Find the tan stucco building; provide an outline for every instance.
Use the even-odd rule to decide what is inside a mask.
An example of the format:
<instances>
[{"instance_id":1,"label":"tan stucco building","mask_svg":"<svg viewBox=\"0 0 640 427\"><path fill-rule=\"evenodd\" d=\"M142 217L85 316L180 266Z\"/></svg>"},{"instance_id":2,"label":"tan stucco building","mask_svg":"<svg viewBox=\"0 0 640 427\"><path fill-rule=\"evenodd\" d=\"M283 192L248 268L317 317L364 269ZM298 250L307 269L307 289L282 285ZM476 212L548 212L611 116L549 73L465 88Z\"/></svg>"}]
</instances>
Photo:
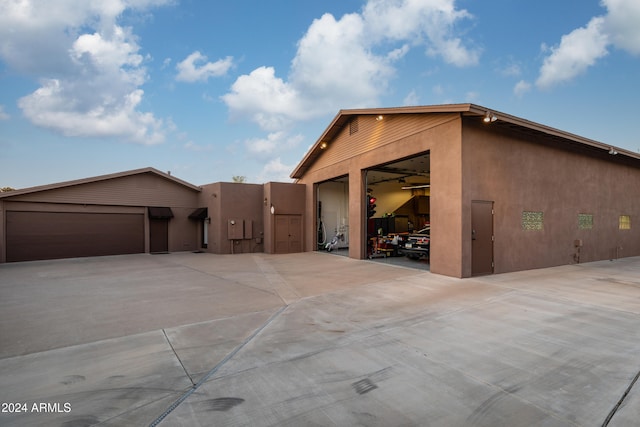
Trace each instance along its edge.
<instances>
[{"instance_id":1,"label":"tan stucco building","mask_svg":"<svg viewBox=\"0 0 640 427\"><path fill-rule=\"evenodd\" d=\"M152 168L135 170L7 192L0 195L0 262L11 262L75 257L141 253L159 253L183 251L208 252L219 254L257 252L300 252L302 247L301 229L304 192L303 186L289 183L246 184L221 182L202 186L193 185ZM300 230L296 238L273 231L277 219L299 218ZM271 214L269 200L275 200L279 205L277 215Z\"/></svg>"},{"instance_id":2,"label":"tan stucco building","mask_svg":"<svg viewBox=\"0 0 640 427\"><path fill-rule=\"evenodd\" d=\"M306 186L305 250L316 248L318 224L329 221L348 231L349 257L366 258L371 232L366 213L367 193L376 197L377 213L393 213L413 197L428 196L427 208L421 212L417 201L409 218L431 226L430 268L432 272L457 277L522 270L574 263L640 255L640 155L472 104L349 110L339 113L293 172L292 177ZM325 187L343 186L344 202L340 218L326 218Z\"/></svg>"},{"instance_id":3,"label":"tan stucco building","mask_svg":"<svg viewBox=\"0 0 640 427\"><path fill-rule=\"evenodd\" d=\"M472 104L352 110L341 110L292 173L295 183L240 184L222 183L195 186L152 168L148 168L0 194L0 262L146 252L203 251L220 254L253 252L282 253L319 250L336 233L351 258L369 258L373 236L401 233L430 226L430 269L433 273L462 277L640 255L640 155ZM373 196L376 201L376 214L370 217L367 204Z\"/></svg>"}]
</instances>

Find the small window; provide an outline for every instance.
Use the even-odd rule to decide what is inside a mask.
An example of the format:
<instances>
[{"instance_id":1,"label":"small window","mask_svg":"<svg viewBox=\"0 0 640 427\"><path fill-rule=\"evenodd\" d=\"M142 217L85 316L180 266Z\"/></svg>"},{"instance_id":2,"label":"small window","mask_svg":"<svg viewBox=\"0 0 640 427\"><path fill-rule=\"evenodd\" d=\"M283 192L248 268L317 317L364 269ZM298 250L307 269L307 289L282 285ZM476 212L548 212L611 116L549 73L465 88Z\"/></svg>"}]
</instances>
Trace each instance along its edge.
<instances>
[{"instance_id":1,"label":"small window","mask_svg":"<svg viewBox=\"0 0 640 427\"><path fill-rule=\"evenodd\" d=\"M544 217L543 212L522 211L522 230L543 230L544 221Z\"/></svg>"},{"instance_id":2,"label":"small window","mask_svg":"<svg viewBox=\"0 0 640 427\"><path fill-rule=\"evenodd\" d=\"M591 214L578 214L578 228L581 230L588 230L593 229L593 215Z\"/></svg>"},{"instance_id":3,"label":"small window","mask_svg":"<svg viewBox=\"0 0 640 427\"><path fill-rule=\"evenodd\" d=\"M631 219L630 215L620 215L619 220L619 229L622 230L630 230L631 228Z\"/></svg>"},{"instance_id":4,"label":"small window","mask_svg":"<svg viewBox=\"0 0 640 427\"><path fill-rule=\"evenodd\" d=\"M350 129L350 135L352 135L358 131L358 118L356 115L350 122L349 131Z\"/></svg>"}]
</instances>

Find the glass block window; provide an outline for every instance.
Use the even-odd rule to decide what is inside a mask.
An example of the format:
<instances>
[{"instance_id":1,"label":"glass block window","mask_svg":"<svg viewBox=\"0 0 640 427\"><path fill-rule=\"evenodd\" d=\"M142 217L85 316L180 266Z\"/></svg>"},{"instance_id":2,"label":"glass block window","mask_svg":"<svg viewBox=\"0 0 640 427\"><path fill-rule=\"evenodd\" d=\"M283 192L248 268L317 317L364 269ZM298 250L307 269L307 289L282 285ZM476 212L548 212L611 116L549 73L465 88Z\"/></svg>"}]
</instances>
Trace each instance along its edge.
<instances>
[{"instance_id":1,"label":"glass block window","mask_svg":"<svg viewBox=\"0 0 640 427\"><path fill-rule=\"evenodd\" d=\"M579 229L584 230L592 229L593 227L593 215L591 214L578 214L578 225Z\"/></svg>"},{"instance_id":2,"label":"glass block window","mask_svg":"<svg viewBox=\"0 0 640 427\"><path fill-rule=\"evenodd\" d=\"M544 218L543 212L522 211L522 230L543 230Z\"/></svg>"},{"instance_id":3,"label":"glass block window","mask_svg":"<svg viewBox=\"0 0 640 427\"><path fill-rule=\"evenodd\" d=\"M631 217L628 215L621 215L619 218L619 229L622 230L630 230L631 228Z\"/></svg>"}]
</instances>

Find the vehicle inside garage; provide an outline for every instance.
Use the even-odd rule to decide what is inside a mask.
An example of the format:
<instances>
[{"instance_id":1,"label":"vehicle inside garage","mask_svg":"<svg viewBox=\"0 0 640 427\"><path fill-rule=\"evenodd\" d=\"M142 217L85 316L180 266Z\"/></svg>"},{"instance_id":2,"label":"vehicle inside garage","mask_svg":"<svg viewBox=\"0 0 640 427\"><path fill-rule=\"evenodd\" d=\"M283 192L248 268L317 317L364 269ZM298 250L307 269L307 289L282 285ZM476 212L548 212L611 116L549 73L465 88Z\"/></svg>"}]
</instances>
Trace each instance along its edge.
<instances>
[{"instance_id":1,"label":"vehicle inside garage","mask_svg":"<svg viewBox=\"0 0 640 427\"><path fill-rule=\"evenodd\" d=\"M376 166L366 170L366 238L367 258L377 261L425 269L429 269L430 215L430 160L429 153L422 154ZM348 176L343 176L317 185L317 198L318 250L323 250L342 255L348 255L348 203L349 199Z\"/></svg>"}]
</instances>

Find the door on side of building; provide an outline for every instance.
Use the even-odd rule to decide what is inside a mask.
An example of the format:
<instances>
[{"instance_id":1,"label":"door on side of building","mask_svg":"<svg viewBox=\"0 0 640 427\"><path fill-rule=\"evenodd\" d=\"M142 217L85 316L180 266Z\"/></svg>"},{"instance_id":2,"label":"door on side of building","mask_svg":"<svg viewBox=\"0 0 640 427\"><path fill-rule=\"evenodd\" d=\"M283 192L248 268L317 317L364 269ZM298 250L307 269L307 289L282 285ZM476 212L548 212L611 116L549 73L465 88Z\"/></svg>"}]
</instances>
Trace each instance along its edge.
<instances>
[{"instance_id":1,"label":"door on side of building","mask_svg":"<svg viewBox=\"0 0 640 427\"><path fill-rule=\"evenodd\" d=\"M149 239L151 253L159 253L168 252L168 225L169 221L166 219L149 219L149 225L150 241Z\"/></svg>"},{"instance_id":2,"label":"door on side of building","mask_svg":"<svg viewBox=\"0 0 640 427\"><path fill-rule=\"evenodd\" d=\"M494 201L482 201L474 200L472 203L471 215L472 235L472 276L492 274L494 271L494 257L493 245L494 241L493 228L493 218L494 214L493 205Z\"/></svg>"},{"instance_id":3,"label":"door on side of building","mask_svg":"<svg viewBox=\"0 0 640 427\"><path fill-rule=\"evenodd\" d=\"M168 252L168 227L169 221L174 215L169 207L148 207L149 217L149 249L150 253L164 253Z\"/></svg>"},{"instance_id":4,"label":"door on side of building","mask_svg":"<svg viewBox=\"0 0 640 427\"><path fill-rule=\"evenodd\" d=\"M275 253L278 254L302 252L302 215L275 215Z\"/></svg>"}]
</instances>

